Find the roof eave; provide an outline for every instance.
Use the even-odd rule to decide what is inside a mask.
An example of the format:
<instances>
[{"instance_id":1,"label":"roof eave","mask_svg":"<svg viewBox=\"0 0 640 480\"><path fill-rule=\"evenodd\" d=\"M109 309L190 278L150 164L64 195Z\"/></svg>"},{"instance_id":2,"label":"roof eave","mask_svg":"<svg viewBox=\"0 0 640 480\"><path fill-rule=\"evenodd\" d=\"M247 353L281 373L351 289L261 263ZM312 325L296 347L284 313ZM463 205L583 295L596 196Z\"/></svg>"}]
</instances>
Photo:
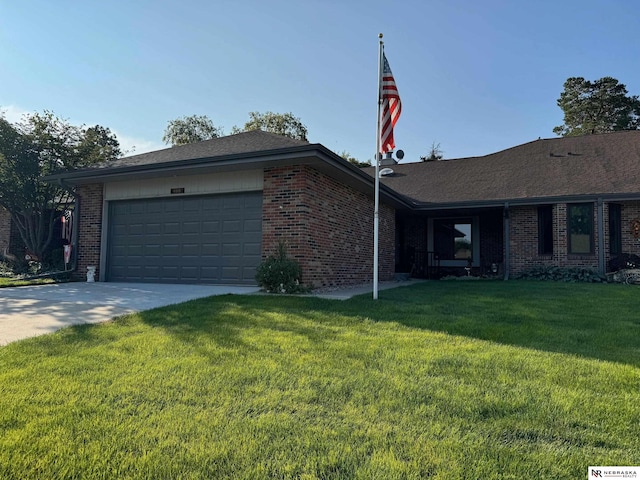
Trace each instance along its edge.
<instances>
[{"instance_id":1,"label":"roof eave","mask_svg":"<svg viewBox=\"0 0 640 480\"><path fill-rule=\"evenodd\" d=\"M465 209L505 207L505 205L512 206L542 205L546 204L565 203L577 203L601 200L606 201L625 201L640 200L640 193L594 193L592 194L583 194L558 196L502 199L474 201L429 203L421 202L413 202L412 207L413 211L427 211L442 210Z\"/></svg>"},{"instance_id":2,"label":"roof eave","mask_svg":"<svg viewBox=\"0 0 640 480\"><path fill-rule=\"evenodd\" d=\"M362 192L373 194L374 182L372 177L320 144L308 144L299 146L255 152L232 154L214 157L206 157L150 164L115 167L94 168L85 170L67 172L46 176L43 180L52 183L64 183L72 186L91 183L102 183L130 179L134 177L138 179L172 175L194 175L217 172L256 169L292 165L310 165L328 175L338 179ZM404 196L392 189L381 184L380 192L384 200L396 208L410 208L410 203Z\"/></svg>"}]
</instances>

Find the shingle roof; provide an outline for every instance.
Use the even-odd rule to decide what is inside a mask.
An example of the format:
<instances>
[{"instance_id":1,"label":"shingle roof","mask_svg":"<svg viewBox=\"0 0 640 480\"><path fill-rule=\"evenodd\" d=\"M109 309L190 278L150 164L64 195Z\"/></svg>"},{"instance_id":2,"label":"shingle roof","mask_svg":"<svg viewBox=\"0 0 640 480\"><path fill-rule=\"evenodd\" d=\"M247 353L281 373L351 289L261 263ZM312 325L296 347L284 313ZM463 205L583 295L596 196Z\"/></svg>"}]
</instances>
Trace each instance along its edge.
<instances>
[{"instance_id":1,"label":"shingle roof","mask_svg":"<svg viewBox=\"0 0 640 480\"><path fill-rule=\"evenodd\" d=\"M258 152L304 145L308 145L308 142L258 130L254 130L204 141L126 157L103 163L97 168L111 168L150 165L176 161L188 160L254 152Z\"/></svg>"},{"instance_id":2,"label":"shingle roof","mask_svg":"<svg viewBox=\"0 0 640 480\"><path fill-rule=\"evenodd\" d=\"M611 133L576 137L563 137L537 140L485 156L439 161L393 165L394 175L382 178L382 182L398 192L420 203L482 202L493 200L504 201L535 198L609 194L640 194L640 131L624 131ZM373 175L374 168L366 168L367 173Z\"/></svg>"}]
</instances>

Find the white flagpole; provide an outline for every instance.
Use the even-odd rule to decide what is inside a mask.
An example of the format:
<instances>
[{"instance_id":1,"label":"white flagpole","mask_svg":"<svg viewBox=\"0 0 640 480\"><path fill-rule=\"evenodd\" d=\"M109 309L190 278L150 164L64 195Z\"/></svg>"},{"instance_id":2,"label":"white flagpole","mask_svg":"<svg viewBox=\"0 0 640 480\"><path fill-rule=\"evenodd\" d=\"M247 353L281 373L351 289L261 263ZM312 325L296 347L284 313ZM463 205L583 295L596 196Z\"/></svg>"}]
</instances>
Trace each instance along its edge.
<instances>
[{"instance_id":1,"label":"white flagpole","mask_svg":"<svg viewBox=\"0 0 640 480\"><path fill-rule=\"evenodd\" d=\"M373 299L377 301L378 297L379 245L379 174L380 152L380 146L381 140L380 135L382 92L382 79L383 39L383 34L379 33L379 53L378 76L378 96L377 119L375 165L374 222L374 247L373 270Z\"/></svg>"}]
</instances>

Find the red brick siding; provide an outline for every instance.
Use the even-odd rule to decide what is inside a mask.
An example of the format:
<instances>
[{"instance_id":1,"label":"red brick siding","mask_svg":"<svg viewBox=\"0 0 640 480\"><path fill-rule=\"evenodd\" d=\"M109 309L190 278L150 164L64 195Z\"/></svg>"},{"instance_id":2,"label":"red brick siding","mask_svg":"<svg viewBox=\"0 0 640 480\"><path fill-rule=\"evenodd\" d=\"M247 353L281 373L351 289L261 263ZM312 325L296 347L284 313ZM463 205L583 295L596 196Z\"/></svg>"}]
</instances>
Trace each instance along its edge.
<instances>
[{"instance_id":1,"label":"red brick siding","mask_svg":"<svg viewBox=\"0 0 640 480\"><path fill-rule=\"evenodd\" d=\"M567 214L567 204L554 204L553 209L553 255L538 255L538 219L536 206L510 207L510 247L511 251L510 266L510 274L515 275L536 266L580 267L598 270L598 241L597 206L594 201L593 217L594 233L594 253L587 255L568 255ZM607 217L605 212L605 229L607 222ZM605 245L609 242L605 236Z\"/></svg>"},{"instance_id":2,"label":"red brick siding","mask_svg":"<svg viewBox=\"0 0 640 480\"><path fill-rule=\"evenodd\" d=\"M75 276L79 279L86 279L87 265L95 265L98 269L96 275L96 281L99 277L98 273L100 262L100 247L102 228L103 194L103 184L90 184L78 186L77 192L80 199L79 212L79 216L76 227L78 230L78 244L77 249L78 257L77 268Z\"/></svg>"},{"instance_id":3,"label":"red brick siding","mask_svg":"<svg viewBox=\"0 0 640 480\"><path fill-rule=\"evenodd\" d=\"M303 283L316 287L346 285L372 281L373 265L373 198L342 184L309 166L265 168L263 199L263 258L275 252L279 241L285 241L290 256L300 262L303 272ZM380 281L392 278L395 265L395 209L381 204L380 213L379 274Z\"/></svg>"},{"instance_id":4,"label":"red brick siding","mask_svg":"<svg viewBox=\"0 0 640 480\"><path fill-rule=\"evenodd\" d=\"M518 274L534 266L543 265L553 265L553 260L551 255L538 256L538 236L537 207L533 206L527 206L525 207L511 207L509 211L509 216L510 236L509 240L510 256L510 274ZM556 252L556 243L554 238L554 252ZM554 233L555 231L555 221L556 217L554 212Z\"/></svg>"},{"instance_id":5,"label":"red brick siding","mask_svg":"<svg viewBox=\"0 0 640 480\"><path fill-rule=\"evenodd\" d=\"M640 202L621 202L622 204L621 212L622 228L622 252L625 253L640 255L640 238L634 238L632 230L632 222L635 220L640 220Z\"/></svg>"}]
</instances>

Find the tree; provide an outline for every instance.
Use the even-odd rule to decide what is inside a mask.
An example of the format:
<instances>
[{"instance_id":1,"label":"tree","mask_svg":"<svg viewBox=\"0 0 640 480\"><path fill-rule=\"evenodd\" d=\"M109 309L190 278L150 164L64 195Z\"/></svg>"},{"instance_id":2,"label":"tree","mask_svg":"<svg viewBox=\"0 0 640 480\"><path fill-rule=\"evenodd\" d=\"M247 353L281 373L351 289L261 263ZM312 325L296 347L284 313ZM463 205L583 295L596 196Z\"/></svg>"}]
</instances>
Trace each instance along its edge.
<instances>
[{"instance_id":1,"label":"tree","mask_svg":"<svg viewBox=\"0 0 640 480\"><path fill-rule=\"evenodd\" d=\"M429 153L425 156L420 157L421 161L425 162L430 161L438 161L443 159L443 152L440 147L440 143L432 142Z\"/></svg>"},{"instance_id":2,"label":"tree","mask_svg":"<svg viewBox=\"0 0 640 480\"><path fill-rule=\"evenodd\" d=\"M215 126L211 120L205 115L190 115L192 116L178 118L174 120L169 121L163 136L163 142L176 146L188 144L211 139L224 135L223 128Z\"/></svg>"},{"instance_id":3,"label":"tree","mask_svg":"<svg viewBox=\"0 0 640 480\"><path fill-rule=\"evenodd\" d=\"M300 140L307 141L307 127L301 122L300 118L296 117L290 112L282 114L270 112L261 113L255 112L249 112L250 119L245 124L243 128L233 127L232 133L238 133L246 131L261 130L281 135Z\"/></svg>"},{"instance_id":4,"label":"tree","mask_svg":"<svg viewBox=\"0 0 640 480\"><path fill-rule=\"evenodd\" d=\"M367 167L371 166L371 163L368 161L364 162L359 160L354 157L347 151L343 151L338 155L344 159L356 166L360 168Z\"/></svg>"},{"instance_id":5,"label":"tree","mask_svg":"<svg viewBox=\"0 0 640 480\"><path fill-rule=\"evenodd\" d=\"M554 128L553 132L562 136L574 136L588 134L603 133L621 130L635 129L639 128L640 102L637 96L629 96L625 85L620 83L617 79L610 77L604 77L593 82L586 80L582 77L569 77L564 84L564 90L557 101L558 106L564 111L564 124Z\"/></svg>"},{"instance_id":6,"label":"tree","mask_svg":"<svg viewBox=\"0 0 640 480\"><path fill-rule=\"evenodd\" d=\"M109 129L97 125L90 128L74 126L45 110L43 114L36 113L24 116L22 121L12 124L0 116L0 205L10 212L13 221L27 249L43 260L52 240L54 222L65 206L72 202L72 195L69 189L61 185L43 182L40 178L67 169L84 167L115 158L120 154L119 142Z\"/></svg>"},{"instance_id":7,"label":"tree","mask_svg":"<svg viewBox=\"0 0 640 480\"><path fill-rule=\"evenodd\" d=\"M99 125L95 125L86 129L78 146L80 155L88 164L93 164L101 161L106 158L119 158L125 153L121 150L120 145L117 139L110 129Z\"/></svg>"}]
</instances>

